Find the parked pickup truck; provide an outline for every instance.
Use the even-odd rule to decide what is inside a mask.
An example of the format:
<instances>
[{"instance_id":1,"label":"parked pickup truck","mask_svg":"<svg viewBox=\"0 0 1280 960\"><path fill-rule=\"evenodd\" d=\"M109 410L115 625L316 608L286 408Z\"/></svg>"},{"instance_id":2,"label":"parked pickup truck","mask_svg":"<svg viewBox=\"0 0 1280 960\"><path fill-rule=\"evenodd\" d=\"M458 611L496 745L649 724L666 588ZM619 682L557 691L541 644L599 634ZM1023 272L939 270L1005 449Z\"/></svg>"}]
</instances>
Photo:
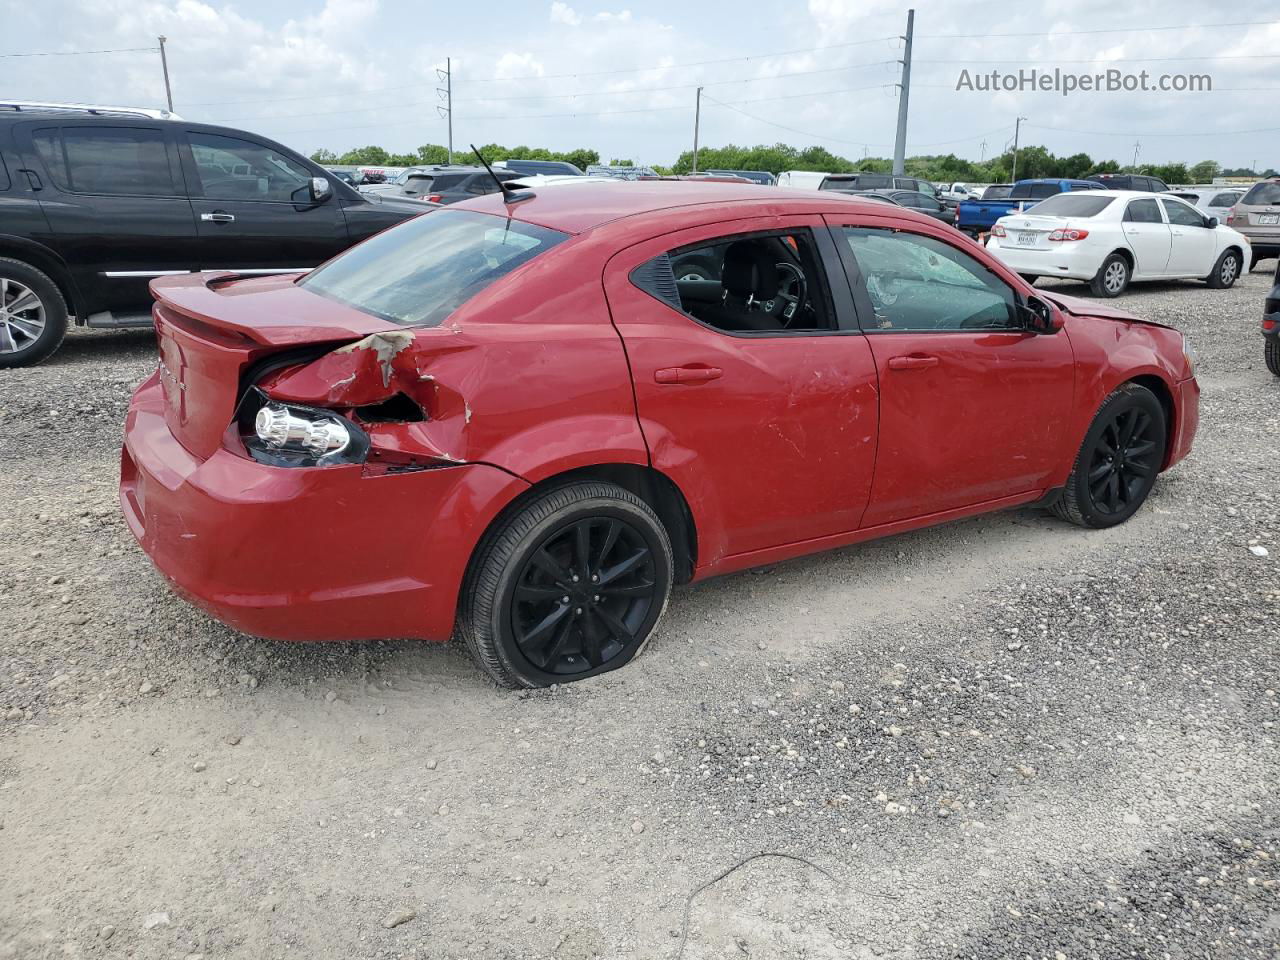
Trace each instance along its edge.
<instances>
[{"instance_id":1,"label":"parked pickup truck","mask_svg":"<svg viewBox=\"0 0 1280 960\"><path fill-rule=\"evenodd\" d=\"M1105 189L1102 185L1093 181L1068 179L1027 179L1016 182L1005 198L996 199L968 200L959 203L955 225L960 230L974 236L987 232L999 218L1029 207L1042 200L1062 192L1077 190L1092 190Z\"/></svg>"}]
</instances>

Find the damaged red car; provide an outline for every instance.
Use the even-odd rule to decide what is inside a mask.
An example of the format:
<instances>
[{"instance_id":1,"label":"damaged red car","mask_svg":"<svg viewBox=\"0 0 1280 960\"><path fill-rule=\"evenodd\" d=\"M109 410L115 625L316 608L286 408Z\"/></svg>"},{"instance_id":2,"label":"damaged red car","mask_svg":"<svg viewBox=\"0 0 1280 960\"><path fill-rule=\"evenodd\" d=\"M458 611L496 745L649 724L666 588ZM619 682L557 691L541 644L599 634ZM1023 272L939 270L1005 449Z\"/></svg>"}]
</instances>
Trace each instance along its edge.
<instances>
[{"instance_id":1,"label":"damaged red car","mask_svg":"<svg viewBox=\"0 0 1280 960\"><path fill-rule=\"evenodd\" d=\"M1188 454L1198 422L1198 389L1181 333L1101 304L1032 288L958 232L918 213L838 196L726 184L635 183L568 185L477 199L405 222L299 278L207 274L154 280L159 369L137 389L128 412L121 472L121 508L144 551L181 594L225 623L253 635L298 641L420 638L444 642L458 629L479 664L502 684L533 686L588 677L627 664L651 637L674 585L998 509L1037 504L1085 527L1108 527L1132 516L1162 472Z\"/></svg>"}]
</instances>

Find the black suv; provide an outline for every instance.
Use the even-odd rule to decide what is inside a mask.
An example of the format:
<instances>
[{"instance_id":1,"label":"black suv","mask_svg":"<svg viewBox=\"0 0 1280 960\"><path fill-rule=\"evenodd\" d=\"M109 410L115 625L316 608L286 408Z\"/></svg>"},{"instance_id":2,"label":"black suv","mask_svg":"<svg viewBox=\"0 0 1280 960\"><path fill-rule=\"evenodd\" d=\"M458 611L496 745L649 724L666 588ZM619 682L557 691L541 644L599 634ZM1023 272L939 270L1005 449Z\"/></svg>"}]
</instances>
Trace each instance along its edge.
<instances>
[{"instance_id":1,"label":"black suv","mask_svg":"<svg viewBox=\"0 0 1280 960\"><path fill-rule=\"evenodd\" d=\"M1139 175L1109 174L1095 174L1084 179L1096 182L1109 189L1154 192L1165 192L1170 189L1161 179L1153 176Z\"/></svg>"},{"instance_id":2,"label":"black suv","mask_svg":"<svg viewBox=\"0 0 1280 960\"><path fill-rule=\"evenodd\" d=\"M874 190L902 190L919 192L938 200L943 201L935 186L928 181L901 175L861 172L856 173L830 174L820 183L819 190L830 190L852 192L864 192Z\"/></svg>"},{"instance_id":3,"label":"black suv","mask_svg":"<svg viewBox=\"0 0 1280 960\"><path fill-rule=\"evenodd\" d=\"M127 110L99 110L0 104L0 368L35 363L55 352L70 321L94 327L144 326L150 324L149 280L158 276L206 270L261 274L300 271L316 266L358 241L425 210L421 201L367 198L332 173L279 144L242 131Z\"/></svg>"}]
</instances>

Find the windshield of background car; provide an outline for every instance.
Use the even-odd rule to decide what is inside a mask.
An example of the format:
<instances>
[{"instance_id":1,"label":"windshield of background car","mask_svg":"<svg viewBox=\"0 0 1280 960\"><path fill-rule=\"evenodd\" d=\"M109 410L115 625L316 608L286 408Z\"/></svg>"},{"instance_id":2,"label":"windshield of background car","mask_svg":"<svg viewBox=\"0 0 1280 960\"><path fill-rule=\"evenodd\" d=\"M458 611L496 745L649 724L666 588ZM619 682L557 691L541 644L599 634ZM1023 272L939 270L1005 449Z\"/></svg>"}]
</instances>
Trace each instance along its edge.
<instances>
[{"instance_id":1,"label":"windshield of background car","mask_svg":"<svg viewBox=\"0 0 1280 960\"><path fill-rule=\"evenodd\" d=\"M1253 205L1271 205L1280 204L1280 183L1259 183L1254 185L1242 199L1241 203Z\"/></svg>"},{"instance_id":2,"label":"windshield of background car","mask_svg":"<svg viewBox=\"0 0 1280 960\"><path fill-rule=\"evenodd\" d=\"M435 326L487 286L568 238L567 234L538 226L475 212L441 210L417 217L371 238L310 273L299 284L312 292L397 324Z\"/></svg>"},{"instance_id":3,"label":"windshield of background car","mask_svg":"<svg viewBox=\"0 0 1280 960\"><path fill-rule=\"evenodd\" d=\"M1086 218L1095 216L1112 203L1115 197L1086 192L1084 193L1061 193L1048 198L1035 206L1034 211L1037 216L1056 216Z\"/></svg>"}]
</instances>

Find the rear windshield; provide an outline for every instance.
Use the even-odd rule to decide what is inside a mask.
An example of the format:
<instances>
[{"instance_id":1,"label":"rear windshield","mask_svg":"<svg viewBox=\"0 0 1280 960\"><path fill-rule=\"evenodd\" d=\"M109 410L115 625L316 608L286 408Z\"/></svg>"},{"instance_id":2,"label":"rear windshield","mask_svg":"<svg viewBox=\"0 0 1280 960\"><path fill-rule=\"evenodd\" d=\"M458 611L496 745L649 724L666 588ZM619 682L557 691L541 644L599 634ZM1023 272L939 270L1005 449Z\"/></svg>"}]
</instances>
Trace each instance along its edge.
<instances>
[{"instance_id":1,"label":"rear windshield","mask_svg":"<svg viewBox=\"0 0 1280 960\"><path fill-rule=\"evenodd\" d=\"M440 210L417 217L371 238L310 273L299 284L312 292L389 321L405 325L437 325L469 299L500 278L566 239L568 234L529 224L475 212Z\"/></svg>"},{"instance_id":2,"label":"rear windshield","mask_svg":"<svg viewBox=\"0 0 1280 960\"><path fill-rule=\"evenodd\" d=\"M1013 186L1008 196L1010 200L1025 199L1042 199L1056 195L1062 191L1057 183L1038 183L1036 184L1021 184Z\"/></svg>"},{"instance_id":3,"label":"rear windshield","mask_svg":"<svg viewBox=\"0 0 1280 960\"><path fill-rule=\"evenodd\" d=\"M1280 183L1256 183L1243 198L1241 202L1253 205L1269 205L1280 204Z\"/></svg>"},{"instance_id":4,"label":"rear windshield","mask_svg":"<svg viewBox=\"0 0 1280 960\"><path fill-rule=\"evenodd\" d=\"M892 188L894 185L892 177L885 175L861 175L856 178L857 188L865 190L870 189L879 189Z\"/></svg>"},{"instance_id":5,"label":"rear windshield","mask_svg":"<svg viewBox=\"0 0 1280 960\"><path fill-rule=\"evenodd\" d=\"M1059 216L1077 218L1094 217L1114 201L1115 197L1088 192L1080 193L1063 193L1057 194L1037 204L1032 208L1035 215Z\"/></svg>"},{"instance_id":6,"label":"rear windshield","mask_svg":"<svg viewBox=\"0 0 1280 960\"><path fill-rule=\"evenodd\" d=\"M471 173L446 173L438 174L434 179L434 186L436 190L446 190L456 188L462 185L464 181L470 177Z\"/></svg>"},{"instance_id":7,"label":"rear windshield","mask_svg":"<svg viewBox=\"0 0 1280 960\"><path fill-rule=\"evenodd\" d=\"M995 200L1007 198L1011 191L1012 187L1008 185L994 185L986 188L981 197L982 200Z\"/></svg>"}]
</instances>

